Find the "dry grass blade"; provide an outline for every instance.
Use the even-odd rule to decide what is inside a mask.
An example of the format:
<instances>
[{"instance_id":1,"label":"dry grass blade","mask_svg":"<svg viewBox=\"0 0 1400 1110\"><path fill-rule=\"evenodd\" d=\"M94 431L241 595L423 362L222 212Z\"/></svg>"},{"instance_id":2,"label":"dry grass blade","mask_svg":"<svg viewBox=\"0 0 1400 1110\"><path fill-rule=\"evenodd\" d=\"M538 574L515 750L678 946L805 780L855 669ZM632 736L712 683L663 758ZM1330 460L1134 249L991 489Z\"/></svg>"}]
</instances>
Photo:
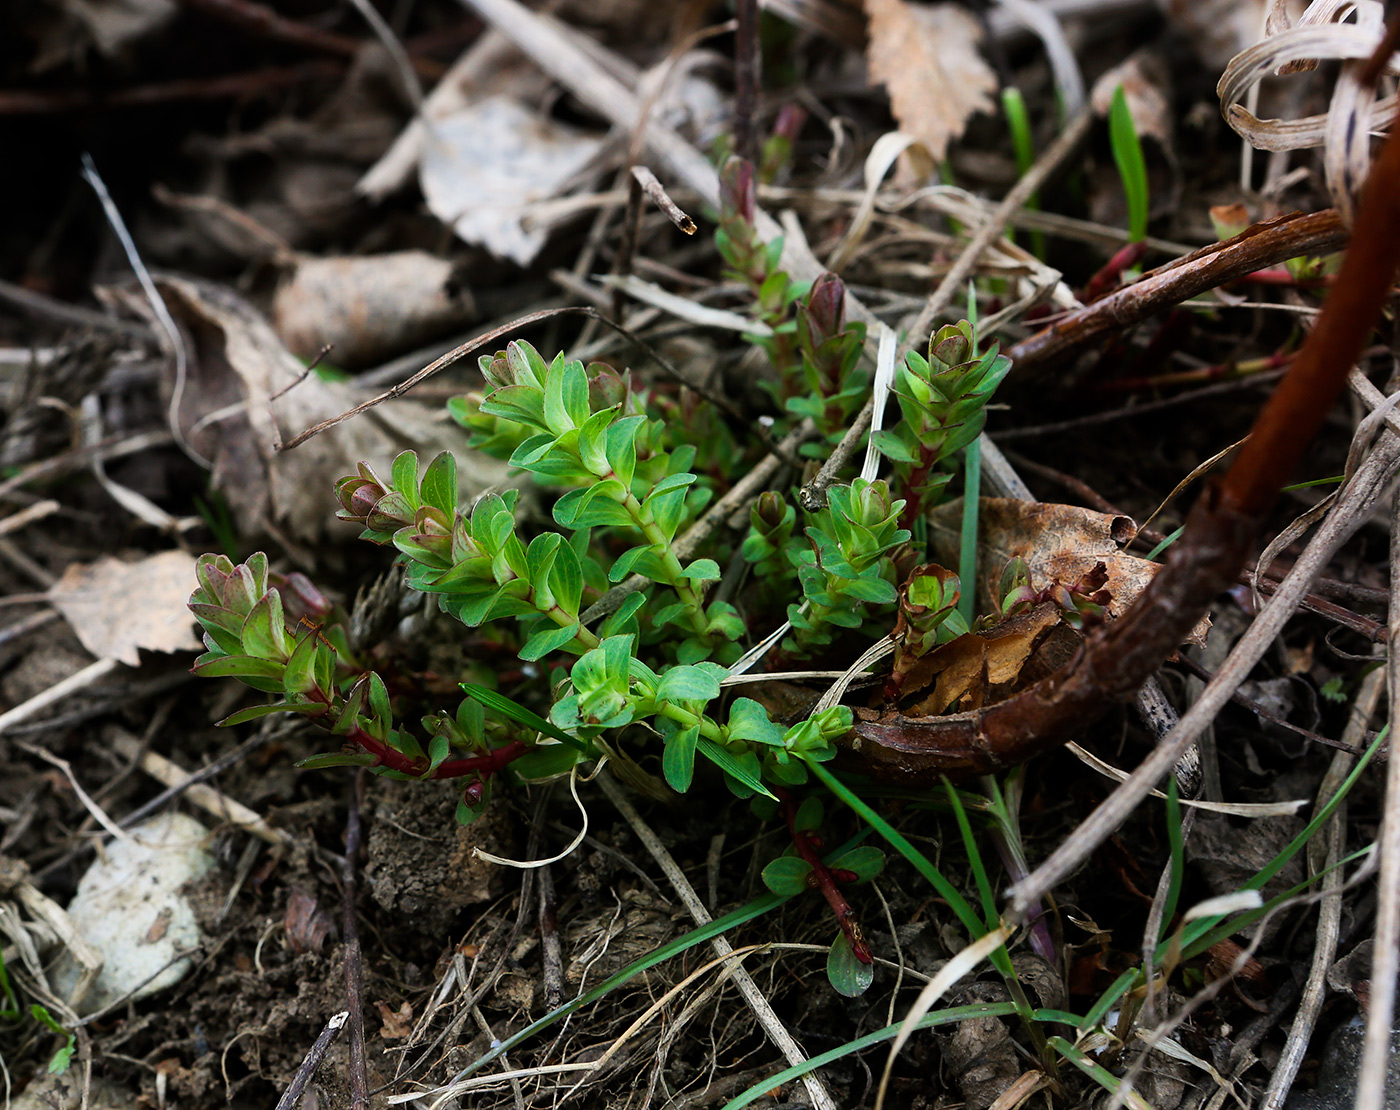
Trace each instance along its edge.
<instances>
[{"instance_id":1,"label":"dry grass blade","mask_svg":"<svg viewBox=\"0 0 1400 1110\"><path fill-rule=\"evenodd\" d=\"M1333 201L1349 223L1354 215L1353 194L1365 178L1370 159L1370 135L1380 133L1400 102L1393 96L1377 102L1372 83L1362 81L1362 73L1383 39L1383 5L1375 0L1341 4L1338 0L1314 0L1296 26L1279 30L1231 59L1217 87L1223 113L1230 126L1255 148L1275 151L1324 146L1324 166ZM1344 60L1327 113L1296 120L1259 119L1240 102L1265 78L1275 74L1315 68L1318 60ZM1354 13L1355 23L1334 22ZM1400 73L1393 59L1385 71Z\"/></svg>"}]
</instances>

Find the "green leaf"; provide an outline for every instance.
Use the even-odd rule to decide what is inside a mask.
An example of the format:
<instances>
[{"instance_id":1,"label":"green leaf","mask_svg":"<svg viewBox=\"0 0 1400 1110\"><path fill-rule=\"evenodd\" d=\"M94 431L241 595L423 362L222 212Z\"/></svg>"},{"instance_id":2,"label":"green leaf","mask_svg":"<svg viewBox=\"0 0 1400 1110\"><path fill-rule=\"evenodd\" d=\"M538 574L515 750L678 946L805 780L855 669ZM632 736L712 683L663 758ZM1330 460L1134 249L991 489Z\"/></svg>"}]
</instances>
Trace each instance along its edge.
<instances>
[{"instance_id":1,"label":"green leaf","mask_svg":"<svg viewBox=\"0 0 1400 1110\"><path fill-rule=\"evenodd\" d=\"M391 482L393 489L408 499L408 507L415 512L419 505L419 460L415 451L408 450L399 454L392 463Z\"/></svg>"},{"instance_id":2,"label":"green leaf","mask_svg":"<svg viewBox=\"0 0 1400 1110\"><path fill-rule=\"evenodd\" d=\"M702 736L698 740L698 750L714 763L731 778L750 791L769 797L776 797L761 781L758 775L748 764L757 764L756 758L742 761L706 737Z\"/></svg>"},{"instance_id":3,"label":"green leaf","mask_svg":"<svg viewBox=\"0 0 1400 1110\"><path fill-rule=\"evenodd\" d=\"M614 583L619 582L629 574L639 559L653 552L653 545L643 544L631 548L620 556L609 570L608 575L609 580Z\"/></svg>"},{"instance_id":4,"label":"green leaf","mask_svg":"<svg viewBox=\"0 0 1400 1110\"><path fill-rule=\"evenodd\" d=\"M833 869L841 869L853 872L856 876L856 883L869 881L879 875L884 868L885 854L873 845L862 845L832 860L829 866Z\"/></svg>"},{"instance_id":5,"label":"green leaf","mask_svg":"<svg viewBox=\"0 0 1400 1110\"><path fill-rule=\"evenodd\" d=\"M201 655L194 668L201 677L235 677L241 679L262 679L275 681L274 691L281 693L282 677L285 665L280 661L244 655L230 655L211 658Z\"/></svg>"},{"instance_id":6,"label":"green leaf","mask_svg":"<svg viewBox=\"0 0 1400 1110\"><path fill-rule=\"evenodd\" d=\"M753 699L741 697L736 698L731 708L727 728L729 736L734 739L778 747L783 746L784 729L771 721L765 708Z\"/></svg>"},{"instance_id":7,"label":"green leaf","mask_svg":"<svg viewBox=\"0 0 1400 1110\"><path fill-rule=\"evenodd\" d=\"M626 491L616 479L607 479L589 487L569 491L555 503L553 511L554 518L561 526L572 529L601 526L627 526L635 524L632 516L620 502L626 495Z\"/></svg>"},{"instance_id":8,"label":"green leaf","mask_svg":"<svg viewBox=\"0 0 1400 1110\"><path fill-rule=\"evenodd\" d=\"M309 757L296 762L295 766L302 769L321 769L335 767L366 767L375 765L378 761L375 755L366 751L346 752L328 753Z\"/></svg>"},{"instance_id":9,"label":"green leaf","mask_svg":"<svg viewBox=\"0 0 1400 1110\"><path fill-rule=\"evenodd\" d=\"M244 649L249 655L282 663L289 655L280 594L275 590L269 590L253 606L243 624L242 635Z\"/></svg>"},{"instance_id":10,"label":"green leaf","mask_svg":"<svg viewBox=\"0 0 1400 1110\"><path fill-rule=\"evenodd\" d=\"M299 713L308 716L320 716L329 711L329 707L319 702L291 701L280 701L273 703L250 707L236 712L218 722L218 727L230 727L276 713L285 712Z\"/></svg>"},{"instance_id":11,"label":"green leaf","mask_svg":"<svg viewBox=\"0 0 1400 1110\"><path fill-rule=\"evenodd\" d=\"M589 416L587 378L581 362L577 360L566 362L557 359L554 365L550 367L545 385L543 404L544 421L551 432L560 435L581 425Z\"/></svg>"},{"instance_id":12,"label":"green leaf","mask_svg":"<svg viewBox=\"0 0 1400 1110\"><path fill-rule=\"evenodd\" d=\"M873 983L874 966L858 960L845 933L840 933L832 944L827 960L827 974L832 987L843 996L852 998L861 996Z\"/></svg>"},{"instance_id":13,"label":"green leaf","mask_svg":"<svg viewBox=\"0 0 1400 1110\"><path fill-rule=\"evenodd\" d=\"M420 487L420 495L423 503L441 511L451 520L457 508L456 458L450 451L442 451L430 462L423 476Z\"/></svg>"},{"instance_id":14,"label":"green leaf","mask_svg":"<svg viewBox=\"0 0 1400 1110\"><path fill-rule=\"evenodd\" d=\"M608 428L605 449L607 459L614 474L624 485L630 488L635 473L637 437L646 418L641 415L634 415L617 420Z\"/></svg>"},{"instance_id":15,"label":"green leaf","mask_svg":"<svg viewBox=\"0 0 1400 1110\"><path fill-rule=\"evenodd\" d=\"M877 604L891 604L897 601L898 595L894 585L880 578L868 577L843 580L840 584L841 594L854 600Z\"/></svg>"},{"instance_id":16,"label":"green leaf","mask_svg":"<svg viewBox=\"0 0 1400 1110\"><path fill-rule=\"evenodd\" d=\"M534 712L494 691L469 683L460 683L461 687L467 695L508 720L560 741L586 754L588 750L583 742L560 729Z\"/></svg>"},{"instance_id":17,"label":"green leaf","mask_svg":"<svg viewBox=\"0 0 1400 1110\"><path fill-rule=\"evenodd\" d=\"M663 752L663 772L667 782L677 793L684 793L688 791L692 781L694 761L699 737L699 725L675 732L667 738Z\"/></svg>"},{"instance_id":18,"label":"green leaf","mask_svg":"<svg viewBox=\"0 0 1400 1110\"><path fill-rule=\"evenodd\" d=\"M796 896L810 889L808 880L813 869L811 864L797 856L783 856L772 861L763 869L762 876L764 883L773 894L784 897Z\"/></svg>"},{"instance_id":19,"label":"green leaf","mask_svg":"<svg viewBox=\"0 0 1400 1110\"><path fill-rule=\"evenodd\" d=\"M512 761L510 765L511 770L526 780L536 781L554 778L567 773L578 763L581 753L574 748L561 744L542 744Z\"/></svg>"},{"instance_id":20,"label":"green leaf","mask_svg":"<svg viewBox=\"0 0 1400 1110\"><path fill-rule=\"evenodd\" d=\"M720 696L720 675L724 670L716 666L673 666L661 676L655 694L656 700L675 701L710 701Z\"/></svg>"},{"instance_id":21,"label":"green leaf","mask_svg":"<svg viewBox=\"0 0 1400 1110\"><path fill-rule=\"evenodd\" d=\"M581 625L574 623L566 626L549 626L533 633L519 651L519 659L527 661L534 661L562 648L572 642L581 630Z\"/></svg>"},{"instance_id":22,"label":"green leaf","mask_svg":"<svg viewBox=\"0 0 1400 1110\"><path fill-rule=\"evenodd\" d=\"M694 581L718 580L721 576L720 568L715 560L708 558L693 560L682 572L681 577Z\"/></svg>"}]
</instances>

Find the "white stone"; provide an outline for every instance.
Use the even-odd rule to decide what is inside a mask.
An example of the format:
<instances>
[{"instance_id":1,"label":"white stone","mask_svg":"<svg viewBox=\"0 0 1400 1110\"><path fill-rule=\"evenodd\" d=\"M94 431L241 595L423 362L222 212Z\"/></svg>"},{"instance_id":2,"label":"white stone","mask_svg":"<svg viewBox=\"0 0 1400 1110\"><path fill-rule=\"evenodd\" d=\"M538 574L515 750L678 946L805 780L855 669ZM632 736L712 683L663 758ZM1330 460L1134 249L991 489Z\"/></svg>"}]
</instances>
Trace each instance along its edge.
<instances>
[{"instance_id":1,"label":"white stone","mask_svg":"<svg viewBox=\"0 0 1400 1110\"><path fill-rule=\"evenodd\" d=\"M129 840L115 840L106 845L82 879L67 912L77 932L103 959L103 967L85 997L69 1001L80 1014L92 1013L129 994L138 999L174 985L190 971L192 957L176 955L198 947L202 938L194 913L180 888L204 875L215 862L203 846L209 835L206 829L191 817L170 811L129 830ZM69 998L83 970L65 952L49 976L59 996Z\"/></svg>"}]
</instances>

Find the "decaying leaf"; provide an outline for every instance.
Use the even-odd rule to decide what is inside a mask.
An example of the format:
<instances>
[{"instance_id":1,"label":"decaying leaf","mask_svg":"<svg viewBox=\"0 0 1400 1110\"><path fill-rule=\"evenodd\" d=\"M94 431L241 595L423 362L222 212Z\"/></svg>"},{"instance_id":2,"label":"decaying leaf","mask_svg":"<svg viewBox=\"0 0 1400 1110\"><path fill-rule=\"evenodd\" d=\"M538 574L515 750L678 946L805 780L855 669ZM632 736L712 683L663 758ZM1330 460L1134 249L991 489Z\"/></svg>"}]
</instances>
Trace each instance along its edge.
<instances>
[{"instance_id":1,"label":"decaying leaf","mask_svg":"<svg viewBox=\"0 0 1400 1110\"><path fill-rule=\"evenodd\" d=\"M949 142L961 135L973 112L991 110L998 79L979 53L981 27L970 13L952 4L923 5L901 0L864 0L870 28L867 59L871 80L885 85L890 95L892 113L903 131L917 138L936 161L944 158Z\"/></svg>"},{"instance_id":2,"label":"decaying leaf","mask_svg":"<svg viewBox=\"0 0 1400 1110\"><path fill-rule=\"evenodd\" d=\"M453 288L453 263L417 250L367 256L303 257L279 287L273 303L273 325L291 352L309 361L330 345L329 362L349 369L366 366L430 340L473 319L475 312L470 294Z\"/></svg>"},{"instance_id":3,"label":"decaying leaf","mask_svg":"<svg viewBox=\"0 0 1400 1110\"><path fill-rule=\"evenodd\" d=\"M403 1001L397 1010L391 1009L389 1005L382 1001L375 1001L374 1005L378 1011L382 1022L380 1034L385 1040L403 1039L411 1034L414 1013L412 1003Z\"/></svg>"},{"instance_id":4,"label":"decaying leaf","mask_svg":"<svg viewBox=\"0 0 1400 1110\"><path fill-rule=\"evenodd\" d=\"M544 244L548 234L541 228L526 229L522 222L532 204L555 197L601 149L603 140L545 118L510 97L493 95L437 122L428 137L420 169L420 184L430 210L461 238L523 266L529 264Z\"/></svg>"},{"instance_id":5,"label":"decaying leaf","mask_svg":"<svg viewBox=\"0 0 1400 1110\"><path fill-rule=\"evenodd\" d=\"M132 667L140 664L138 649L164 652L195 651L201 648L186 601L195 576L195 558L181 550L171 550L130 563L106 556L91 564L72 563L48 592L48 599L70 624L85 648L100 659L112 659Z\"/></svg>"},{"instance_id":6,"label":"decaying leaf","mask_svg":"<svg viewBox=\"0 0 1400 1110\"><path fill-rule=\"evenodd\" d=\"M1121 549L1136 535L1136 526L1130 518L1101 513L1080 507L1010 499L983 498L980 505L978 563L975 602L977 612L993 612L1000 600L994 596L1004 566L1014 557L1026 560L1034 587L1044 588L1055 583L1071 586L1102 561L1107 572L1108 619L1115 619L1126 610L1159 569L1159 564L1127 554ZM962 508L960 500L941 506L929 515L930 554L933 559L957 565ZM1188 642L1201 645L1210 623L1203 619L1194 630Z\"/></svg>"},{"instance_id":7,"label":"decaying leaf","mask_svg":"<svg viewBox=\"0 0 1400 1110\"><path fill-rule=\"evenodd\" d=\"M909 716L934 716L949 712L964 712L992 704L1028 683L1046 675L1067 660L1080 636L1062 623L1059 607L1047 602L984 632L965 634L935 649L920 660L906 690L916 690L932 681L935 689L908 709Z\"/></svg>"},{"instance_id":8,"label":"decaying leaf","mask_svg":"<svg viewBox=\"0 0 1400 1110\"><path fill-rule=\"evenodd\" d=\"M309 426L353 408L367 395L352 385L325 381L305 369L280 341L265 318L244 300L225 288L182 278L162 277L160 288L184 335L189 359L185 383L169 382L172 391L179 386L177 419L184 438L213 464L213 481L226 497L244 534L276 528L292 541L315 542L325 535L349 537L353 534L334 518L333 484L362 460L386 473L393 456L410 447L429 457L444 449L458 448L458 481L466 496L506 480L506 465L464 450L461 430L440 420L438 410L404 398L388 401L313 438L293 451L280 452L277 446Z\"/></svg>"}]
</instances>

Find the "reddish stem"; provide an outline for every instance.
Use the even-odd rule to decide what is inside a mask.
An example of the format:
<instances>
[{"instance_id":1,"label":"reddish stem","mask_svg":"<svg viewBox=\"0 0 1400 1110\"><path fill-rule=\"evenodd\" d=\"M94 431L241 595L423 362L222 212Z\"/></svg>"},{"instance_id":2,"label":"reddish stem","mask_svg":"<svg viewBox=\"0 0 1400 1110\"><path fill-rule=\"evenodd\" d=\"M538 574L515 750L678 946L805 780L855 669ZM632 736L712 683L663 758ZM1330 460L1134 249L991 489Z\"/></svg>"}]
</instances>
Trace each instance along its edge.
<instances>
[{"instance_id":1,"label":"reddish stem","mask_svg":"<svg viewBox=\"0 0 1400 1110\"><path fill-rule=\"evenodd\" d=\"M856 912L847 901L838 886L838 882L854 882L857 877L854 873L843 869L833 870L827 866L818 853L821 844L820 837L796 828L797 809L789 793L784 790L781 794L781 809L798 856L811 866L807 881L809 886L820 891L835 915L840 929L847 939L857 960L867 965L873 963L873 956L863 934Z\"/></svg>"},{"instance_id":2,"label":"reddish stem","mask_svg":"<svg viewBox=\"0 0 1400 1110\"><path fill-rule=\"evenodd\" d=\"M1136 266L1146 254L1147 246L1145 242L1134 242L1127 244L1118 250L1099 271L1092 276L1084 289L1083 299L1086 305L1102 298L1119 286L1124 271Z\"/></svg>"}]
</instances>

